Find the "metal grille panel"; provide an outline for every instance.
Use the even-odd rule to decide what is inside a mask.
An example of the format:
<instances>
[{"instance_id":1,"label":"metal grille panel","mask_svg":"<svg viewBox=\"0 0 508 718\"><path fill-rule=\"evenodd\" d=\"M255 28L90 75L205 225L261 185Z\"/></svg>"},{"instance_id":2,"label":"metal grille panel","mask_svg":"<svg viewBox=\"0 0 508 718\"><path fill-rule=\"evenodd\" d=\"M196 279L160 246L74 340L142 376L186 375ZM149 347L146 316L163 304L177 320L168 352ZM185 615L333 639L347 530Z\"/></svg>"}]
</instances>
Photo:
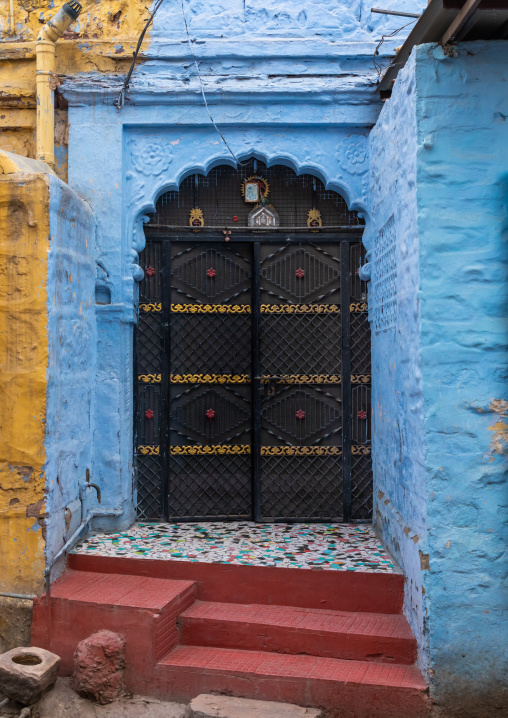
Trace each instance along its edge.
<instances>
[{"instance_id":1,"label":"metal grille panel","mask_svg":"<svg viewBox=\"0 0 508 718\"><path fill-rule=\"evenodd\" d=\"M241 239L230 242L211 233L193 241L167 233L166 225L187 225L190 209L199 206L205 213L205 224L226 225L236 217L245 227L249 209L239 194L239 180L255 173L270 182L270 199L281 216L282 226L304 226L309 208L320 208L324 225L361 225L356 214L348 211L342 198L308 175L297 177L289 168L252 164L240 170L220 166L206 176L188 177L177 192L167 192L159 200L148 227L149 239L139 261L146 273L140 288L140 315L137 339L137 378L136 431L139 516L180 520L251 518L273 521L365 521L372 516L372 478L370 448L370 334L367 316L366 289L357 272L366 256L359 240L324 238L303 242L296 235Z\"/></svg>"}]
</instances>

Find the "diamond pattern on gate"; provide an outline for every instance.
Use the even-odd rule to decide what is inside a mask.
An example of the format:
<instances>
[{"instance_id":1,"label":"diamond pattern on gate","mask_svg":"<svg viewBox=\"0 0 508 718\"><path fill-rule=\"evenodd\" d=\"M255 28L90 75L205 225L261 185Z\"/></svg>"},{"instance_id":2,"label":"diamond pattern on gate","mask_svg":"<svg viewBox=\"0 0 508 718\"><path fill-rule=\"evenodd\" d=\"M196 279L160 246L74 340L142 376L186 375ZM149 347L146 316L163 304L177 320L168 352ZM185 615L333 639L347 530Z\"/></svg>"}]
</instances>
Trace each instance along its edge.
<instances>
[{"instance_id":1,"label":"diamond pattern on gate","mask_svg":"<svg viewBox=\"0 0 508 718\"><path fill-rule=\"evenodd\" d=\"M145 519L159 519L163 518L162 512L161 497L162 478L159 457L142 456L138 455L137 460L138 475L137 488L137 512L138 518Z\"/></svg>"},{"instance_id":2,"label":"diamond pattern on gate","mask_svg":"<svg viewBox=\"0 0 508 718\"><path fill-rule=\"evenodd\" d=\"M302 303L310 296L333 283L337 286L340 276L340 263L331 257L323 255L323 260L317 257L312 253L301 248L285 248L281 254L267 257L262 262L261 277L291 297Z\"/></svg>"},{"instance_id":3,"label":"diamond pattern on gate","mask_svg":"<svg viewBox=\"0 0 508 718\"><path fill-rule=\"evenodd\" d=\"M351 374L371 374L371 360L370 355L371 339L370 326L368 320L368 316L366 312L360 313L350 313L350 320L351 344Z\"/></svg>"},{"instance_id":4,"label":"diamond pattern on gate","mask_svg":"<svg viewBox=\"0 0 508 718\"><path fill-rule=\"evenodd\" d=\"M160 373L163 353L162 323L160 314L146 314L140 313L138 329L138 336L143 338L138 342L137 373L142 374Z\"/></svg>"},{"instance_id":5,"label":"diamond pattern on gate","mask_svg":"<svg viewBox=\"0 0 508 718\"><path fill-rule=\"evenodd\" d=\"M187 429L193 434L192 438L205 443L227 443L250 429L250 425L245 426L250 420L250 408L247 399L232 391L230 398L224 394L229 390L222 386L220 391L212 389L189 394L180 405L172 409L172 423L171 430L180 432L181 427ZM243 426L243 430L234 436L234 431Z\"/></svg>"},{"instance_id":6,"label":"diamond pattern on gate","mask_svg":"<svg viewBox=\"0 0 508 718\"><path fill-rule=\"evenodd\" d=\"M373 495L372 462L370 453L369 455L352 456L351 508L351 519L356 520L370 520L372 517Z\"/></svg>"},{"instance_id":7,"label":"diamond pattern on gate","mask_svg":"<svg viewBox=\"0 0 508 718\"><path fill-rule=\"evenodd\" d=\"M195 314L188 315L180 314L171 314L171 369L173 374L192 374L196 373L219 374L251 374L251 320L250 315L237 316L233 315Z\"/></svg>"},{"instance_id":8,"label":"diamond pattern on gate","mask_svg":"<svg viewBox=\"0 0 508 718\"><path fill-rule=\"evenodd\" d=\"M262 514L263 518L287 518L333 520L342 520L342 495L341 458L316 456L317 457L262 457L262 481L261 492Z\"/></svg>"},{"instance_id":9,"label":"diamond pattern on gate","mask_svg":"<svg viewBox=\"0 0 508 718\"><path fill-rule=\"evenodd\" d=\"M169 511L169 517L174 519L189 517L194 519L223 516L232 517L251 517L251 469L250 456L172 456L170 466Z\"/></svg>"},{"instance_id":10,"label":"diamond pattern on gate","mask_svg":"<svg viewBox=\"0 0 508 718\"><path fill-rule=\"evenodd\" d=\"M328 315L298 315L262 315L260 336L261 350L261 369L263 374L277 375L292 374L341 374L341 323L340 316Z\"/></svg>"},{"instance_id":11,"label":"diamond pattern on gate","mask_svg":"<svg viewBox=\"0 0 508 718\"><path fill-rule=\"evenodd\" d=\"M187 261L176 265L172 273L172 279L180 281L185 288L196 291L200 295L210 300L225 302L233 294L241 288L247 289L250 278L250 271L233 258L234 254L230 256L214 248L208 248L204 251L191 257Z\"/></svg>"},{"instance_id":12,"label":"diamond pattern on gate","mask_svg":"<svg viewBox=\"0 0 508 718\"><path fill-rule=\"evenodd\" d=\"M261 414L263 423L266 428L270 426L296 441L307 441L332 430L336 432L340 429L342 413L339 401L333 397L320 398L313 393L300 389L280 393L274 398L265 399ZM298 413L304 411L304 418L299 418ZM282 436L277 438L285 440Z\"/></svg>"}]
</instances>

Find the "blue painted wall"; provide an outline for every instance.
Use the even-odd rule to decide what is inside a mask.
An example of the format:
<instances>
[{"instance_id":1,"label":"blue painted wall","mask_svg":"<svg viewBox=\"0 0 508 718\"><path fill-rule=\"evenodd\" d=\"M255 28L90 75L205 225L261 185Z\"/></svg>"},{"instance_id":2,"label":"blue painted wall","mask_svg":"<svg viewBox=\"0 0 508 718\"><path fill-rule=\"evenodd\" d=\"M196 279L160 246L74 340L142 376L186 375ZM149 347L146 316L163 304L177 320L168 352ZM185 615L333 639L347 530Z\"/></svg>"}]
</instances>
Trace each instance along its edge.
<instances>
[{"instance_id":1,"label":"blue painted wall","mask_svg":"<svg viewBox=\"0 0 508 718\"><path fill-rule=\"evenodd\" d=\"M97 325L97 372L93 394L93 477L102 488L104 508L123 509L122 519L100 519L96 527L126 527L133 519L132 355L137 296L138 252L144 247L143 214L152 209L160 192L176 187L187 174L234 161L209 120L186 37L180 3L163 3L156 17L143 62L137 66L122 110L113 106L122 81L116 76L93 73L67 78L61 89L69 103L69 185L92 206L97 222L97 286L95 310ZM376 91L377 72L372 59L382 33L404 24L390 16L372 15L368 3L322 2L302 4L267 2L261 7L247 0L225 0L211 5L193 0L185 4L192 42L212 115L238 158L254 156L274 164L285 163L297 171L316 174L331 188L343 193L351 208L366 211L368 191L367 136L382 107ZM383 44L379 58L386 65L408 29ZM404 9L420 9L425 2L406 1Z\"/></svg>"},{"instance_id":2,"label":"blue painted wall","mask_svg":"<svg viewBox=\"0 0 508 718\"><path fill-rule=\"evenodd\" d=\"M370 237L373 280L370 290L374 364L374 454L377 527L407 574L406 610L419 639L421 665L429 671L434 699L452 715L475 717L497 715L508 709L504 684L508 670L506 605L507 479L506 452L508 435L506 354L508 330L506 315L508 252L508 121L508 42L471 43L460 45L454 57L445 57L440 47L419 46L400 77L371 137L371 208L374 224ZM395 292L396 309L393 324L376 334L375 323L389 301L390 290L381 282L387 276L383 250L391 240L395 245L397 284ZM385 222L391 213L394 219L387 234Z\"/></svg>"},{"instance_id":3,"label":"blue painted wall","mask_svg":"<svg viewBox=\"0 0 508 718\"><path fill-rule=\"evenodd\" d=\"M47 557L50 561L80 523L82 510L79 490L86 480L86 471L92 467L92 447L91 438L92 420L91 411L95 372L95 324L94 301L95 269L95 222L90 207L56 176L49 175L50 250L48 257L47 286L49 357L47 375L46 463L45 468L47 487L46 549ZM93 494L87 498L93 501Z\"/></svg>"}]
</instances>

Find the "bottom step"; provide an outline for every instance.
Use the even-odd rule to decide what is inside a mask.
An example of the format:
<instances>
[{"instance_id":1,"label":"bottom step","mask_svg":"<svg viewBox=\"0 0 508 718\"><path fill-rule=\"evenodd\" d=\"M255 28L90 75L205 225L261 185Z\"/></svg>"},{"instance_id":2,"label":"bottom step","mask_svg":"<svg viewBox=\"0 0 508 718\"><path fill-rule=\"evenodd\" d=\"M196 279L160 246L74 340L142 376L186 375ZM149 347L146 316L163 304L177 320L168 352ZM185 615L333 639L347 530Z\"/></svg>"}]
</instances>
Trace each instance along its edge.
<instances>
[{"instance_id":1,"label":"bottom step","mask_svg":"<svg viewBox=\"0 0 508 718\"><path fill-rule=\"evenodd\" d=\"M427 687L418 669L414 666L392 665L301 655L272 654L264 652L189 646L179 646L172 651L156 665L156 680L158 692L175 700L187 701L202 693L226 693L243 697L321 707L330 710L341 718L428 718Z\"/></svg>"}]
</instances>

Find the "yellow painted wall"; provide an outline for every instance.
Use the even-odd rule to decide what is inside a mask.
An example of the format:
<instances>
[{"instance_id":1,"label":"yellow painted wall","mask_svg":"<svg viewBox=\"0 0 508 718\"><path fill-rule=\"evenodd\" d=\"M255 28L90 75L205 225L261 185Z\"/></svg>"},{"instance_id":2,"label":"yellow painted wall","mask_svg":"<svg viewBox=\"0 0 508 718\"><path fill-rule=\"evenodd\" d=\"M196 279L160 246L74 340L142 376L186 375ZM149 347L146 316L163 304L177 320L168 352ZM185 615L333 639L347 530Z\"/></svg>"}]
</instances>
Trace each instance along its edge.
<instances>
[{"instance_id":1,"label":"yellow painted wall","mask_svg":"<svg viewBox=\"0 0 508 718\"><path fill-rule=\"evenodd\" d=\"M27 157L35 157L35 40L42 25L55 14L64 2L57 0L50 9L51 0L14 0L14 26L11 25L8 1L1 2L0 8L0 148ZM71 75L82 72L127 73L132 59L132 54L147 17L146 0L82 0L83 9L77 21L57 44L55 85L58 85L60 75ZM57 147L66 147L67 111L62 107L55 118L55 138ZM65 159L55 170L62 179L67 180L67 164ZM141 49L147 48L148 33Z\"/></svg>"},{"instance_id":2,"label":"yellow painted wall","mask_svg":"<svg viewBox=\"0 0 508 718\"><path fill-rule=\"evenodd\" d=\"M0 514L0 590L22 593L41 593L43 586L44 558L44 500L45 424L48 351L46 274L50 236L49 229L49 187L46 175L18 173L0 175Z\"/></svg>"}]
</instances>

